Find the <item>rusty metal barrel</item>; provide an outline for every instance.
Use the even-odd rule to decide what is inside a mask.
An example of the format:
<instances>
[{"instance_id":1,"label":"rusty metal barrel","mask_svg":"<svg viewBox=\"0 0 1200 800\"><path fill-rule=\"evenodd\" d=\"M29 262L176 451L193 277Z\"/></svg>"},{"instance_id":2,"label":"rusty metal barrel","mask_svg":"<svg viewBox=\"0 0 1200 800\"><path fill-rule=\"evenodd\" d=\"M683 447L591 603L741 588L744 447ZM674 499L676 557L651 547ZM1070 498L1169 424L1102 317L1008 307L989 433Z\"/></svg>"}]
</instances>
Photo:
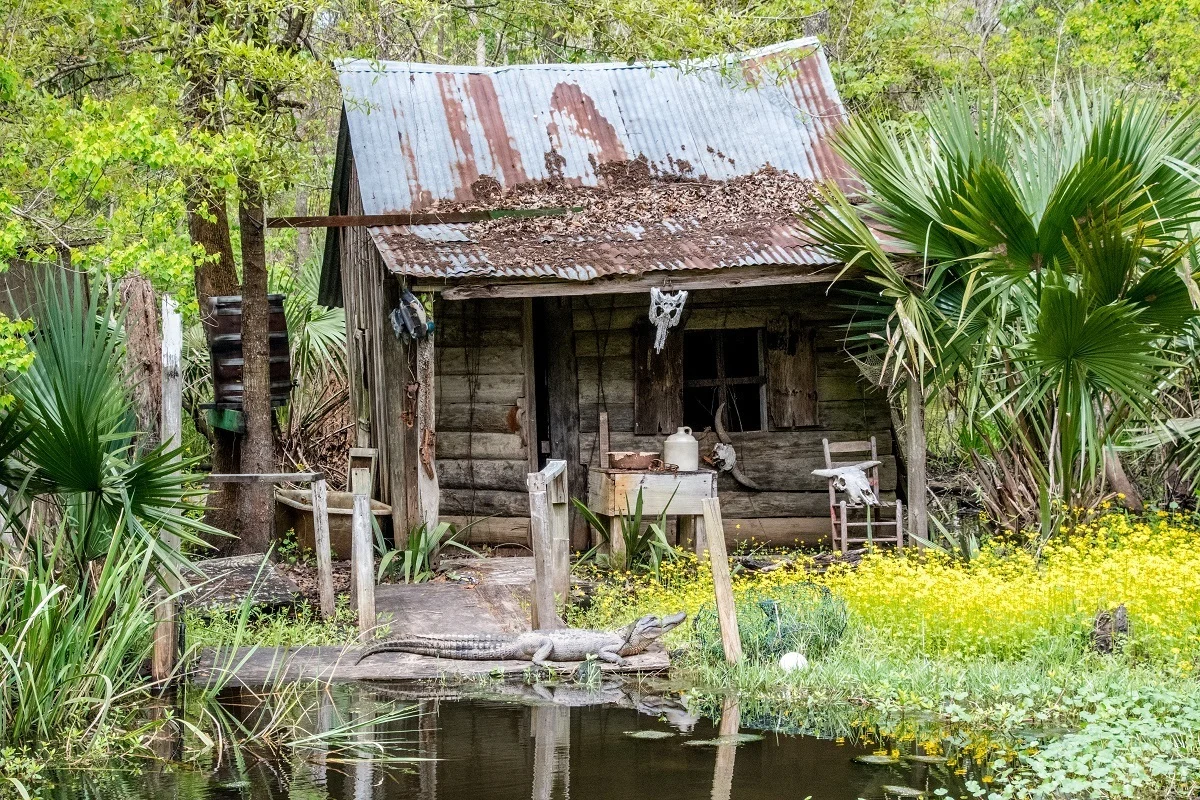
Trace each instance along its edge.
<instances>
[{"instance_id":1,"label":"rusty metal barrel","mask_svg":"<svg viewBox=\"0 0 1200 800\"><path fill-rule=\"evenodd\" d=\"M242 410L243 401L242 300L240 296L214 296L207 305L207 322L212 327L211 360L214 391L214 405L215 409ZM271 395L272 405L281 406L287 404L292 386L287 325L283 307L285 296L278 294L268 295L269 307L269 327Z\"/></svg>"}]
</instances>

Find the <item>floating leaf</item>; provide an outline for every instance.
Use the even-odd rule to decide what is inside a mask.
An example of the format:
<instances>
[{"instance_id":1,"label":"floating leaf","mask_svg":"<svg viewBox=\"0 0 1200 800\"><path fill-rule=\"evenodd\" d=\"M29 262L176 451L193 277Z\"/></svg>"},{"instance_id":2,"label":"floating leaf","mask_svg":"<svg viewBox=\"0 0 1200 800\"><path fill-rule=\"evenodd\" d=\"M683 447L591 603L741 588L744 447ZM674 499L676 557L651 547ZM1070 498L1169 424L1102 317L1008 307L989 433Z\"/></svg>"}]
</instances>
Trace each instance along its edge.
<instances>
[{"instance_id":1,"label":"floating leaf","mask_svg":"<svg viewBox=\"0 0 1200 800\"><path fill-rule=\"evenodd\" d=\"M852 759L855 763L878 766L896 765L901 762L898 758L892 756L879 754L858 755Z\"/></svg>"},{"instance_id":2,"label":"floating leaf","mask_svg":"<svg viewBox=\"0 0 1200 800\"><path fill-rule=\"evenodd\" d=\"M903 757L905 761L912 763L917 763L933 765L941 765L946 763L947 758L940 756L921 754L911 754Z\"/></svg>"},{"instance_id":3,"label":"floating leaf","mask_svg":"<svg viewBox=\"0 0 1200 800\"><path fill-rule=\"evenodd\" d=\"M758 734L735 734L722 736L709 740L691 740L683 743L688 746L713 746L736 745L749 742L761 741L764 737Z\"/></svg>"},{"instance_id":4,"label":"floating leaf","mask_svg":"<svg viewBox=\"0 0 1200 800\"><path fill-rule=\"evenodd\" d=\"M920 798L925 796L925 792L922 790L900 785L885 785L881 787L886 796L905 798Z\"/></svg>"},{"instance_id":5,"label":"floating leaf","mask_svg":"<svg viewBox=\"0 0 1200 800\"><path fill-rule=\"evenodd\" d=\"M673 738L675 734L671 732L659 730L638 730L636 731L625 731L623 735L633 738L639 739L656 740L669 738Z\"/></svg>"}]
</instances>

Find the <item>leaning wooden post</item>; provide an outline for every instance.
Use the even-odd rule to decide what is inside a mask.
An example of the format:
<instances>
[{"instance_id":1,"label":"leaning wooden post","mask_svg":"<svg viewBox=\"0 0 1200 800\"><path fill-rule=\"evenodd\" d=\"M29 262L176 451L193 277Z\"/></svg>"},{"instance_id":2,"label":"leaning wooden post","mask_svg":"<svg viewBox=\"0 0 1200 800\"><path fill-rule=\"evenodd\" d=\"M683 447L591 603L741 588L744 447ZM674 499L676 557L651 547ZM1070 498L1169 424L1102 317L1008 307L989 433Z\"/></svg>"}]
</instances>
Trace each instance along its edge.
<instances>
[{"instance_id":1,"label":"leaning wooden post","mask_svg":"<svg viewBox=\"0 0 1200 800\"><path fill-rule=\"evenodd\" d=\"M569 497L566 484L566 461L552 459L542 471L526 475L529 498L531 533L535 569L534 598L531 623L534 629L549 629L565 627L558 613L558 599L565 600L569 587Z\"/></svg>"},{"instance_id":2,"label":"leaning wooden post","mask_svg":"<svg viewBox=\"0 0 1200 800\"><path fill-rule=\"evenodd\" d=\"M333 619L336 609L332 572L332 559L329 526L327 483L323 475L311 483L311 500L314 528L314 542L316 553L318 585L322 617L326 620Z\"/></svg>"},{"instance_id":3,"label":"leaning wooden post","mask_svg":"<svg viewBox=\"0 0 1200 800\"><path fill-rule=\"evenodd\" d=\"M369 470L354 469L350 478L353 491L352 542L352 567L354 592L359 621L360 638L367 639L376 625L374 568Z\"/></svg>"},{"instance_id":4,"label":"leaning wooden post","mask_svg":"<svg viewBox=\"0 0 1200 800\"><path fill-rule=\"evenodd\" d=\"M724 653L728 662L737 663L742 659L742 653L729 565L723 531L723 522L718 498L703 498L701 501L707 538L708 551L714 585L716 603Z\"/></svg>"},{"instance_id":5,"label":"leaning wooden post","mask_svg":"<svg viewBox=\"0 0 1200 800\"><path fill-rule=\"evenodd\" d=\"M570 588L570 500L568 484L567 463L556 461L547 464L547 470L556 469L559 462L562 466L555 475L549 476L547 490L551 513L551 546L549 552L549 563L551 584L559 603L566 603Z\"/></svg>"},{"instance_id":6,"label":"leaning wooden post","mask_svg":"<svg viewBox=\"0 0 1200 800\"><path fill-rule=\"evenodd\" d=\"M177 303L168 295L163 295L161 308L162 324L162 347L161 358L162 368L160 440L168 449L178 449L181 444L182 386L181 362L182 358L182 322ZM178 633L175 595L180 587L174 576L168 569L163 576L165 594L155 606L156 623L152 661L152 676L155 681L163 682L169 679L174 671L178 655ZM178 535L164 531L159 535L163 547L178 553L181 544ZM180 460L177 453L174 460Z\"/></svg>"},{"instance_id":7,"label":"leaning wooden post","mask_svg":"<svg viewBox=\"0 0 1200 800\"><path fill-rule=\"evenodd\" d=\"M906 419L907 449L905 458L907 471L910 540L915 540L920 549L929 538L928 524L926 450L927 446L925 412L925 400L921 377L910 375L907 381L908 406Z\"/></svg>"}]
</instances>

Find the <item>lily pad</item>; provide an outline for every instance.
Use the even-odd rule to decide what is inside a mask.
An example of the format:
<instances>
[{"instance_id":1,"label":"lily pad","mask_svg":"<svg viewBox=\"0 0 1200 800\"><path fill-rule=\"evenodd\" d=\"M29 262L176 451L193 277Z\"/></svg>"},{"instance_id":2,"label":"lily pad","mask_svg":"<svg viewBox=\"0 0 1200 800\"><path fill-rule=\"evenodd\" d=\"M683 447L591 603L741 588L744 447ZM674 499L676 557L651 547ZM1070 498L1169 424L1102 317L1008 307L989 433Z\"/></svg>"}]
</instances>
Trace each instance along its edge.
<instances>
[{"instance_id":1,"label":"lily pad","mask_svg":"<svg viewBox=\"0 0 1200 800\"><path fill-rule=\"evenodd\" d=\"M925 792L922 790L900 785L885 785L881 787L885 796L901 798L921 798L925 796Z\"/></svg>"},{"instance_id":2,"label":"lily pad","mask_svg":"<svg viewBox=\"0 0 1200 800\"><path fill-rule=\"evenodd\" d=\"M758 734L736 734L732 735L720 736L714 739L706 740L690 740L684 743L685 745L698 747L707 746L712 747L728 745L737 745L749 742L761 741L764 737Z\"/></svg>"},{"instance_id":3,"label":"lily pad","mask_svg":"<svg viewBox=\"0 0 1200 800\"><path fill-rule=\"evenodd\" d=\"M919 754L911 754L903 757L905 761L912 763L916 763L932 765L941 765L946 763L947 759L942 756Z\"/></svg>"},{"instance_id":4,"label":"lily pad","mask_svg":"<svg viewBox=\"0 0 1200 800\"><path fill-rule=\"evenodd\" d=\"M855 763L867 765L882 766L899 765L900 759L889 755L877 754L858 755L852 759Z\"/></svg>"},{"instance_id":5,"label":"lily pad","mask_svg":"<svg viewBox=\"0 0 1200 800\"><path fill-rule=\"evenodd\" d=\"M670 732L659 730L639 730L635 731L625 731L624 735L629 737L638 739L655 740L672 738L676 735Z\"/></svg>"}]
</instances>

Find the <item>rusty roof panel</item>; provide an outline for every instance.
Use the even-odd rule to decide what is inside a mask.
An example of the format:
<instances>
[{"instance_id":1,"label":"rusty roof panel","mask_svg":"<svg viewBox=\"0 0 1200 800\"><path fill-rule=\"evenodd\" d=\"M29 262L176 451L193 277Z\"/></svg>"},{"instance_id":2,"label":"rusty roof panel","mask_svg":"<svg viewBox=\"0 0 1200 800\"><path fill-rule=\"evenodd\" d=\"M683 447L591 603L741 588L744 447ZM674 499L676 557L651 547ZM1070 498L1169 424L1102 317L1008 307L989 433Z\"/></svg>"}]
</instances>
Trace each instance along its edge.
<instances>
[{"instance_id":1,"label":"rusty roof panel","mask_svg":"<svg viewBox=\"0 0 1200 800\"><path fill-rule=\"evenodd\" d=\"M683 64L570 64L471 67L351 60L338 63L348 129L365 215L423 211L436 203L474 203L471 185L482 176L493 176L504 189L547 179L578 186L598 186L597 166L645 157L654 173L720 181L753 174L767 166L813 180L847 180L847 170L829 146L829 135L846 116L818 40L810 37L726 58ZM775 226L764 240L760 233L707 240L702 226L671 219L639 231L640 221L614 240L580 241L574 254L560 242L545 250L545 263L537 262L538 243L475 243L463 225L371 229L390 269L406 274L453 278L555 276L577 279L658 269L707 269L744 264L824 264L827 260L803 247L788 226Z\"/></svg>"},{"instance_id":2,"label":"rusty roof panel","mask_svg":"<svg viewBox=\"0 0 1200 800\"><path fill-rule=\"evenodd\" d=\"M580 236L568 241L530 241L515 249L510 242L482 242L467 244L449 240L433 241L402 225L369 229L389 271L418 278L454 280L468 278L516 279L545 277L585 281L603 277L680 270L700 270L753 265L800 265L818 268L837 263L805 244L798 230L784 225L747 235L709 235L697 222L690 230L674 233L647 231L636 237L606 235ZM445 225L441 229L464 228L468 226Z\"/></svg>"}]
</instances>

